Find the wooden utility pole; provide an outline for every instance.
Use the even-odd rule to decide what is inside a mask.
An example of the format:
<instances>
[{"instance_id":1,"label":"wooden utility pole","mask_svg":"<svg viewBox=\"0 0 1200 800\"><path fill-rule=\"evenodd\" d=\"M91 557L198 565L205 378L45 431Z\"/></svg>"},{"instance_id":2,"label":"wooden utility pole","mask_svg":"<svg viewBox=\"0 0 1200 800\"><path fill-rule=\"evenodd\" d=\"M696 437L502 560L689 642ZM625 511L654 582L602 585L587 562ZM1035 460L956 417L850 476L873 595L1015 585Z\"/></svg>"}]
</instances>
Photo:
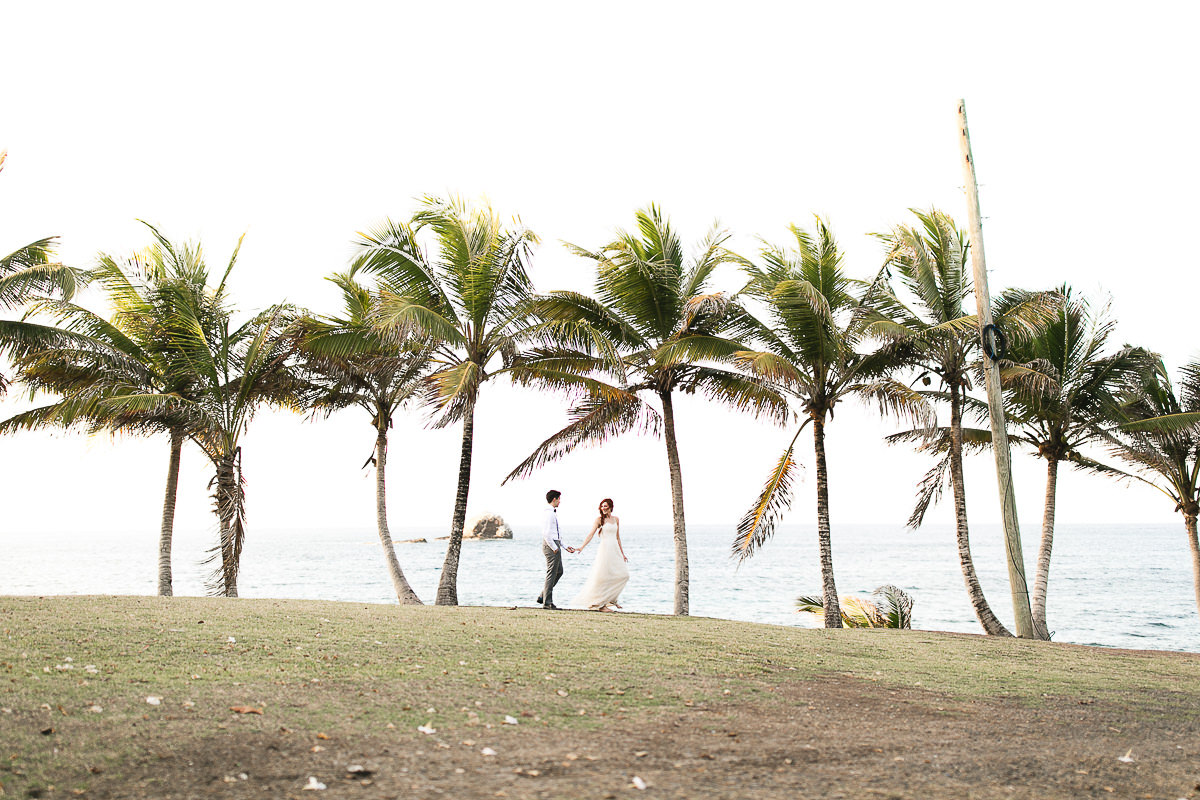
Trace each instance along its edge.
<instances>
[{"instance_id":1,"label":"wooden utility pole","mask_svg":"<svg viewBox=\"0 0 1200 800\"><path fill-rule=\"evenodd\" d=\"M1017 636L1024 638L1042 638L1035 633L1025 572L1011 469L1011 455L1007 435L1001 386L996 351L1001 341L993 322L984 251L981 218L974 164L969 137L964 100L960 100L958 107L960 146L963 162L967 195L970 230L970 247L978 323L985 354L984 358L985 378L993 446L997 470L1000 499L1004 524L1007 561Z\"/></svg>"}]
</instances>

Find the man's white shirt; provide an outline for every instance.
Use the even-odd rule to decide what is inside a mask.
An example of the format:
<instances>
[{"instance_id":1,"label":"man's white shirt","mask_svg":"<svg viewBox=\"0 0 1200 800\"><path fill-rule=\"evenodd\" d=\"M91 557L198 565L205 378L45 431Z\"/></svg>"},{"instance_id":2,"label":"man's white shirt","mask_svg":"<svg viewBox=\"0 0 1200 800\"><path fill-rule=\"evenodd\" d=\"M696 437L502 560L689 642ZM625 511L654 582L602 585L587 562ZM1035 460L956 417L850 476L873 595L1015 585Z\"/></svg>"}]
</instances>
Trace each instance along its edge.
<instances>
[{"instance_id":1,"label":"man's white shirt","mask_svg":"<svg viewBox=\"0 0 1200 800\"><path fill-rule=\"evenodd\" d=\"M553 506L548 506L545 513L545 518L543 530L543 539L545 544L555 551L558 551L561 547L561 538L556 510Z\"/></svg>"}]
</instances>

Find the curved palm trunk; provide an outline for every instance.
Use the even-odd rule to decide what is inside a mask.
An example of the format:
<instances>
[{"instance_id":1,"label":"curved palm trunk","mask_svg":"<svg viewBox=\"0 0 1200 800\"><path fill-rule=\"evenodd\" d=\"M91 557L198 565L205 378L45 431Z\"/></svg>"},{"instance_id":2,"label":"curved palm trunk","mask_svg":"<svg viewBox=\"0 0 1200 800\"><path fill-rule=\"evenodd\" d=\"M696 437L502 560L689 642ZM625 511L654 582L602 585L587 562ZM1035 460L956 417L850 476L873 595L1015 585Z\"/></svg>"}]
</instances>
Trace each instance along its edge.
<instances>
[{"instance_id":1,"label":"curved palm trunk","mask_svg":"<svg viewBox=\"0 0 1200 800\"><path fill-rule=\"evenodd\" d=\"M465 519L470 480L473 445L473 403L468 405L464 418L458 485L449 544L440 579L436 600L437 605L458 605L457 590L457 577Z\"/></svg>"},{"instance_id":2,"label":"curved palm trunk","mask_svg":"<svg viewBox=\"0 0 1200 800\"><path fill-rule=\"evenodd\" d=\"M970 549L965 497L965 484L962 466L961 387L952 383L950 387L951 401L951 414L950 475L954 497L956 520L956 536L961 567L970 601L977 617L988 635L1007 636L1012 635L993 613L985 598L974 567Z\"/></svg>"},{"instance_id":3,"label":"curved palm trunk","mask_svg":"<svg viewBox=\"0 0 1200 800\"><path fill-rule=\"evenodd\" d=\"M1200 543L1197 532L1197 515L1200 511L1194 500L1185 510L1184 518L1190 549L1194 579L1194 585L1197 607L1200 612Z\"/></svg>"},{"instance_id":4,"label":"curved palm trunk","mask_svg":"<svg viewBox=\"0 0 1200 800\"><path fill-rule=\"evenodd\" d=\"M1058 467L1058 459L1049 456L1047 466L1047 480L1041 541L1038 558L1032 601L1032 615L1037 638L1044 640L1050 639L1046 618L1046 607L1048 580L1054 534L1056 507L1056 490Z\"/></svg>"},{"instance_id":5,"label":"curved palm trunk","mask_svg":"<svg viewBox=\"0 0 1200 800\"><path fill-rule=\"evenodd\" d=\"M181 451L185 435L179 429L171 429L170 456L161 523L158 565L158 596L173 596L173 583L171 555L173 540L173 527L178 485Z\"/></svg>"},{"instance_id":6,"label":"curved palm trunk","mask_svg":"<svg viewBox=\"0 0 1200 800\"><path fill-rule=\"evenodd\" d=\"M221 585L218 593L227 597L238 597L237 580L241 546L241 527L238 519L239 513L238 490L234 456L226 455L221 458L217 466L217 511L220 522L220 535Z\"/></svg>"},{"instance_id":7,"label":"curved palm trunk","mask_svg":"<svg viewBox=\"0 0 1200 800\"><path fill-rule=\"evenodd\" d=\"M829 512L827 463L824 444L825 434L825 425L822 413L812 414L817 484L818 537L823 589L824 622L826 628L842 628L843 624L837 592L832 560L830 517Z\"/></svg>"},{"instance_id":8,"label":"curved palm trunk","mask_svg":"<svg viewBox=\"0 0 1200 800\"><path fill-rule=\"evenodd\" d=\"M672 397L669 391L660 393L663 406L664 432L666 443L672 495L673 513L673 527L675 551L675 578L674 615L689 615L689 570L681 468L677 446Z\"/></svg>"},{"instance_id":9,"label":"curved palm trunk","mask_svg":"<svg viewBox=\"0 0 1200 800\"><path fill-rule=\"evenodd\" d=\"M387 424L385 415L379 415L384 419L378 426L375 452L376 468L376 497L378 533L381 541L390 578L400 604L421 604L420 600L405 578L396 555L387 522L386 507L386 490Z\"/></svg>"}]
</instances>

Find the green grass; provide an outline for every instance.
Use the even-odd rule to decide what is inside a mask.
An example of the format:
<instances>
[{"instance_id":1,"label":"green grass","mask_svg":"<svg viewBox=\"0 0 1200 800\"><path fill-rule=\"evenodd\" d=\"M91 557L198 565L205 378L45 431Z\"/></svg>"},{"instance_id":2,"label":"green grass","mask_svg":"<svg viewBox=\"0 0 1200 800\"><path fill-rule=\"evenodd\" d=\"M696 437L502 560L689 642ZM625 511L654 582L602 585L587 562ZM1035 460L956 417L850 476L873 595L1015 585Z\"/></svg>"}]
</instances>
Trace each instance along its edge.
<instances>
[{"instance_id":1,"label":"green grass","mask_svg":"<svg viewBox=\"0 0 1200 800\"><path fill-rule=\"evenodd\" d=\"M1200 655L1172 653L1146 653L922 631L797 629L709 619L497 608L404 607L311 601L140 597L0 597L0 785L46 786L70 777L117 770L135 753L237 730L243 733L297 731L360 736L392 729L413 737L418 724L458 733L477 728L518 735L523 728L504 725L510 715L522 724L565 729L602 728L608 720L687 706L782 702L772 690L784 682L834 676L926 691L935 697L1004 697L1034 706L1052 697L1117 702L1128 708L1161 707L1164 696L1177 708L1200 708ZM233 714L233 705L260 708L264 714Z\"/></svg>"}]
</instances>

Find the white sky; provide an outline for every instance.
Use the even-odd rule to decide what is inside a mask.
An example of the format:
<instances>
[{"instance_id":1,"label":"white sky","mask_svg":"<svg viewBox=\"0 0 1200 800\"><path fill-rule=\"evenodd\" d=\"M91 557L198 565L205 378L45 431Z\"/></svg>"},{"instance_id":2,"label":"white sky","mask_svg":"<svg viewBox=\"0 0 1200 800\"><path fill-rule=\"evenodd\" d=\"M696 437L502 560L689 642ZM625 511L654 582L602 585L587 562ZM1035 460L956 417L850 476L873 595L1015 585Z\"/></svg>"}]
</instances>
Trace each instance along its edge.
<instances>
[{"instance_id":1,"label":"white sky","mask_svg":"<svg viewBox=\"0 0 1200 800\"><path fill-rule=\"evenodd\" d=\"M335 310L336 291L321 278L345 267L353 234L386 216L407 217L423 193L485 196L542 236L532 272L538 289L591 289L591 267L563 250L560 240L597 246L649 201L662 205L686 240L697 241L716 217L735 232L734 249L753 255L758 236L783 243L787 224L828 216L855 275L868 278L880 267L880 246L866 235L910 220L906 208L938 206L966 223L954 109L966 97L979 176L992 290L1070 283L1086 293L1111 292L1122 339L1157 349L1175 366L1194 353L1197 195L1196 6L1187 4L1021 3L765 3L267 3L25 3L6 4L0 63L0 146L10 152L0 183L0 252L46 235L60 235L62 259L85 267L99 251L123 255L149 243L139 217L177 240L201 238L212 265L223 264L241 232L248 232L232 288L246 312L284 299L324 312ZM600 497L612 496L625 523L668 523L671 509L663 443L633 437L576 453L532 478L500 489L499 480L565 419L562 398L489 385L479 411L469 514L493 510L517 522L536 519L546 487L563 489L565 520L586 523ZM120 530L156 536L167 460L167 442L45 433L0 440L1 532ZM346 526L373 530L373 477L361 468L374 438L366 414L351 409L325 423L264 411L244 439L251 528ZM689 523L733 523L753 500L790 434L684 398L679 427ZM879 441L894 425L848 403L828 429L833 522L903 523L926 460ZM398 418L391 441L390 508L394 536L418 525L449 525L456 477L460 430L425 431L412 415ZM1170 522L1178 518L1162 495L1064 471L1059 484L1059 522ZM207 463L185 450L177 526L211 527ZM983 455L968 467L969 514L974 522L999 522L992 458ZM1026 528L1041 522L1044 462L1016 453L1018 504ZM809 470L787 522L814 523L815 481ZM950 498L929 520L951 520ZM0 404L4 416L22 407L12 396ZM804 435L800 454L811 465L811 437Z\"/></svg>"}]
</instances>

